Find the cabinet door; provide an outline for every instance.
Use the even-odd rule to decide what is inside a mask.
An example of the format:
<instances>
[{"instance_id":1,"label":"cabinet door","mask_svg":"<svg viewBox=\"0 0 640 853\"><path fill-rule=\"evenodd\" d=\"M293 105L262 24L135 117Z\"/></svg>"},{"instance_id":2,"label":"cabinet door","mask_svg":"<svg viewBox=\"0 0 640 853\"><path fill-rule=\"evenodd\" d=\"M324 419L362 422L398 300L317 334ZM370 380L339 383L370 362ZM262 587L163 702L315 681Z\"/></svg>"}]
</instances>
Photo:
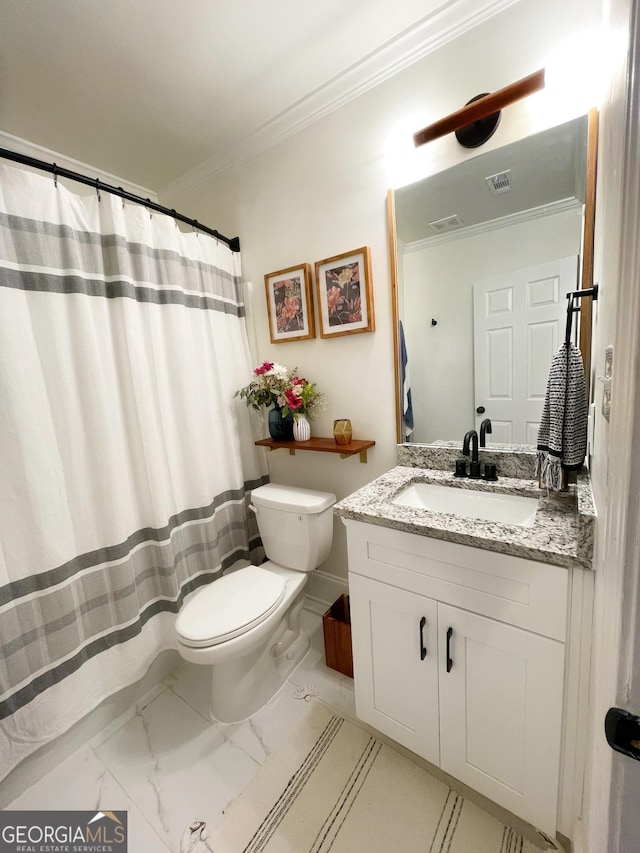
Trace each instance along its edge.
<instances>
[{"instance_id":1,"label":"cabinet door","mask_svg":"<svg viewBox=\"0 0 640 853\"><path fill-rule=\"evenodd\" d=\"M439 760L437 645L437 603L433 600L357 575L350 574L350 594L356 711L359 718L436 765Z\"/></svg>"},{"instance_id":2,"label":"cabinet door","mask_svg":"<svg viewBox=\"0 0 640 853\"><path fill-rule=\"evenodd\" d=\"M564 644L448 605L439 604L441 764L443 770L554 837L556 821L563 685Z\"/></svg>"}]
</instances>

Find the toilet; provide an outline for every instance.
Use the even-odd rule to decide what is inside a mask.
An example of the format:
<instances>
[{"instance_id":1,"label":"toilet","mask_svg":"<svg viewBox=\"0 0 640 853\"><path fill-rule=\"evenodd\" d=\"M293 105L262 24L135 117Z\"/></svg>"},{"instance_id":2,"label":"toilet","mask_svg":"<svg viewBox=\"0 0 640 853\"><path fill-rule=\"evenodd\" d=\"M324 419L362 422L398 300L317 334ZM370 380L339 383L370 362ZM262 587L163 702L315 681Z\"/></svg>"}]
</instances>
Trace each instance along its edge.
<instances>
[{"instance_id":1,"label":"toilet","mask_svg":"<svg viewBox=\"0 0 640 853\"><path fill-rule=\"evenodd\" d=\"M271 699L306 653L310 643L308 636L300 629L300 619L308 573L314 570L327 558L332 543L334 494L271 483L252 490L250 508L255 513L267 560L259 566L248 566L229 573L195 592L179 612L175 626L178 651L185 660L211 667L211 718L226 723L245 720Z\"/></svg>"}]
</instances>

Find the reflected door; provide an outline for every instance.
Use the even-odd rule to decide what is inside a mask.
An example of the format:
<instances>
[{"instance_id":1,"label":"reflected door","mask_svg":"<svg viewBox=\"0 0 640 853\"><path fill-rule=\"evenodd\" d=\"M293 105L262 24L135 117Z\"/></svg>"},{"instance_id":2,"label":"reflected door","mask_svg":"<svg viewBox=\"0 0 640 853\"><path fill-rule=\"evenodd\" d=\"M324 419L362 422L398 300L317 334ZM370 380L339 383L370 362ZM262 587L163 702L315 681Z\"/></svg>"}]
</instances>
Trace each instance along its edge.
<instances>
[{"instance_id":1,"label":"reflected door","mask_svg":"<svg viewBox=\"0 0 640 853\"><path fill-rule=\"evenodd\" d=\"M474 284L474 357L476 429L484 418L491 418L493 431L488 441L502 443L536 445L551 360L563 341L567 306L566 293L578 287L578 256L572 256L479 281Z\"/></svg>"}]
</instances>

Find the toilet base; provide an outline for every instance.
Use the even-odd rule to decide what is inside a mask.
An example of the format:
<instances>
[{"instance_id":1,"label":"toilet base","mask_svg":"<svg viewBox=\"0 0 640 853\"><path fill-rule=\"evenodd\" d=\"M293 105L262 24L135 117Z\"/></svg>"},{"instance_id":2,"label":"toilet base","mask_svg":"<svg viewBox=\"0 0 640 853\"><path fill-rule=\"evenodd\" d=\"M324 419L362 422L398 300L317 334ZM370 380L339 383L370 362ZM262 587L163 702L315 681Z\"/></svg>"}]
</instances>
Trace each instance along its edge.
<instances>
[{"instance_id":1,"label":"toilet base","mask_svg":"<svg viewBox=\"0 0 640 853\"><path fill-rule=\"evenodd\" d=\"M311 644L307 635L302 630L287 651L286 657L276 661L271 653L271 649L266 649L260 657L264 659L257 662L247 670L242 661L234 662L213 667L211 673L211 696L210 715L213 722L226 723L240 723L252 716L272 699L307 653ZM233 690L229 689L228 684L233 684Z\"/></svg>"},{"instance_id":2,"label":"toilet base","mask_svg":"<svg viewBox=\"0 0 640 853\"><path fill-rule=\"evenodd\" d=\"M224 723L239 723L250 717L266 704L278 691L305 656L310 647L309 637L300 628L300 615L304 599L301 593L272 636L266 647L261 647L242 657L217 664L211 668L211 696L210 713L212 720Z\"/></svg>"}]
</instances>

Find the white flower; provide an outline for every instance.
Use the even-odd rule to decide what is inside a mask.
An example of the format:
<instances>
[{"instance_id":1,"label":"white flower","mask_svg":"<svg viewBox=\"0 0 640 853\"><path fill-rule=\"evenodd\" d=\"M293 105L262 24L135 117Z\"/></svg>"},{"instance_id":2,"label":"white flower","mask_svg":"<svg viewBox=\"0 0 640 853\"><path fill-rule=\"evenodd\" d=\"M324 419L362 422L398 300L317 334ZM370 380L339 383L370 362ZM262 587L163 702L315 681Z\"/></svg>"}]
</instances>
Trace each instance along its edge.
<instances>
[{"instance_id":1,"label":"white flower","mask_svg":"<svg viewBox=\"0 0 640 853\"><path fill-rule=\"evenodd\" d=\"M289 373L288 369L284 366L278 363L274 363L272 368L270 370L266 371L265 375L272 375L278 377L284 378L288 377Z\"/></svg>"}]
</instances>

